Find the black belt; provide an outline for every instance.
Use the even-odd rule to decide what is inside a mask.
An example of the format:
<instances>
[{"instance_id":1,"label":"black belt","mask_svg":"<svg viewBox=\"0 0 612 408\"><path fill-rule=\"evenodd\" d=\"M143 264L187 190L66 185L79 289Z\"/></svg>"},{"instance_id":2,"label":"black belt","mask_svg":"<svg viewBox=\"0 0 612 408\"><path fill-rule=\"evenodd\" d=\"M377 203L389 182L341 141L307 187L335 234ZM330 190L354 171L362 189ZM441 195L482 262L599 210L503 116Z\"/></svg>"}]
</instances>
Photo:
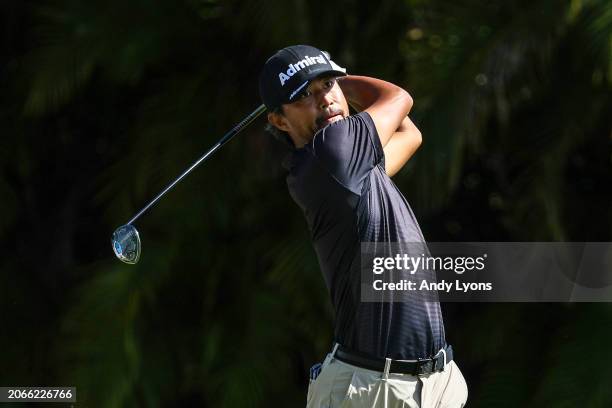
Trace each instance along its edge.
<instances>
[{"instance_id":1,"label":"black belt","mask_svg":"<svg viewBox=\"0 0 612 408\"><path fill-rule=\"evenodd\" d=\"M408 374L417 376L437 372L443 371L445 363L450 362L453 358L453 353L452 346L448 345L445 349L432 358L420 359L416 361L392 360L390 366L389 373L397 373ZM357 353L339 345L334 356L337 359L348 364L371 370L384 372L386 360L382 358L371 357L362 353Z\"/></svg>"}]
</instances>

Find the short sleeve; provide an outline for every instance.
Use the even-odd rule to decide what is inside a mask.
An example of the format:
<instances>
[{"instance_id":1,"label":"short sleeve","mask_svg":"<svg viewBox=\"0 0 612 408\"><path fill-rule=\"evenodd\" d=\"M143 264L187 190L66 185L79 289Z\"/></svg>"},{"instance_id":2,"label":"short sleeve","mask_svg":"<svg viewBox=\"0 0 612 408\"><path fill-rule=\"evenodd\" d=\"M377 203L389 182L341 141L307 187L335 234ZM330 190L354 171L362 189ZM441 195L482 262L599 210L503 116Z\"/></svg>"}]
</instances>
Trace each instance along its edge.
<instances>
[{"instance_id":1,"label":"short sleeve","mask_svg":"<svg viewBox=\"0 0 612 408\"><path fill-rule=\"evenodd\" d=\"M330 124L317 133L313 140L313 152L315 156L335 179L344 186L357 194L361 194L361 188L364 178L380 163L384 168L384 152L373 121L370 115L365 111L336 122Z\"/></svg>"}]
</instances>

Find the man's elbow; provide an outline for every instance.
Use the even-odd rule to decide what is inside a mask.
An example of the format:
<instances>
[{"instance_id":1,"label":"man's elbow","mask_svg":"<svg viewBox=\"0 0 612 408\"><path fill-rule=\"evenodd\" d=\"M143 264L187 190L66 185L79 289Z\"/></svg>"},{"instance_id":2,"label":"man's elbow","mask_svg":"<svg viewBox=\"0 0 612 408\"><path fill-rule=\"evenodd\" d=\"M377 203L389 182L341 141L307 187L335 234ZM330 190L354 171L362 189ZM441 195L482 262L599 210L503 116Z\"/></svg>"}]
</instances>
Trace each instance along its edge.
<instances>
[{"instance_id":1,"label":"man's elbow","mask_svg":"<svg viewBox=\"0 0 612 408\"><path fill-rule=\"evenodd\" d=\"M413 105L413 100L411 96L407 91L400 87L395 84L392 89L389 89L390 93L387 100L391 103L393 107L399 111L402 111L406 115L409 113Z\"/></svg>"},{"instance_id":2,"label":"man's elbow","mask_svg":"<svg viewBox=\"0 0 612 408\"><path fill-rule=\"evenodd\" d=\"M406 115L409 113L412 108L413 104L413 99L411 95L405 90L402 88L398 87L398 94L399 92L398 98L402 102L400 102L404 108Z\"/></svg>"},{"instance_id":3,"label":"man's elbow","mask_svg":"<svg viewBox=\"0 0 612 408\"><path fill-rule=\"evenodd\" d=\"M423 139L422 134L416 125L412 122L408 116L404 119L405 126L405 130L409 136L411 148L414 152L421 146Z\"/></svg>"},{"instance_id":4,"label":"man's elbow","mask_svg":"<svg viewBox=\"0 0 612 408\"><path fill-rule=\"evenodd\" d=\"M413 137L415 148L416 149L420 147L422 143L422 135L419 129L415 127L414 126Z\"/></svg>"}]
</instances>

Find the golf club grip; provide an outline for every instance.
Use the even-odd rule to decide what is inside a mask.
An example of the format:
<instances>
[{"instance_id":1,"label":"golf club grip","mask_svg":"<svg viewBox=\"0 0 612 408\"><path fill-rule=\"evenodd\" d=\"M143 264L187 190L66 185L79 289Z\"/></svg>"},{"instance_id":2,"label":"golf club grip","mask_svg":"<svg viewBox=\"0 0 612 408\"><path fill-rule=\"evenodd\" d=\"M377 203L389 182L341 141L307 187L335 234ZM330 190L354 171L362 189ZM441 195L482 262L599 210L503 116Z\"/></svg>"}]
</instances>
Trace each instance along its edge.
<instances>
[{"instance_id":1,"label":"golf club grip","mask_svg":"<svg viewBox=\"0 0 612 408\"><path fill-rule=\"evenodd\" d=\"M266 107L262 104L254 111L241 121L241 122L228 132L211 148L170 184L133 217L126 225L130 225L134 222L164 195L194 169L224 144L265 111Z\"/></svg>"}]
</instances>

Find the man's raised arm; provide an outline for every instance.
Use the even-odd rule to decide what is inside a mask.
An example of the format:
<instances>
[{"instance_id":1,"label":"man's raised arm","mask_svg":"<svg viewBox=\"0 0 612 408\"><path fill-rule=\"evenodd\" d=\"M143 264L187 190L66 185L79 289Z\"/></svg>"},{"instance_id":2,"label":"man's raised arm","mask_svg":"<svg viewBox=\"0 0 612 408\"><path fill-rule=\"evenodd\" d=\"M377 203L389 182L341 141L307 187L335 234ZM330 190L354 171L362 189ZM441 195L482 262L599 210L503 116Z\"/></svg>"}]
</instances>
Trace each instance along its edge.
<instances>
[{"instance_id":1,"label":"man's raised arm","mask_svg":"<svg viewBox=\"0 0 612 408\"><path fill-rule=\"evenodd\" d=\"M406 117L384 148L385 160L385 171L390 178L397 173L413 155L420 146L422 142L422 138L421 133L409 117Z\"/></svg>"},{"instance_id":2,"label":"man's raised arm","mask_svg":"<svg viewBox=\"0 0 612 408\"><path fill-rule=\"evenodd\" d=\"M349 104L358 110L368 112L374 121L385 155L385 169L387 174L391 176L398 172L421 144L421 134L407 116L413 104L412 97L403 89L391 83L371 77L349 75L340 79L339 83Z\"/></svg>"}]
</instances>

